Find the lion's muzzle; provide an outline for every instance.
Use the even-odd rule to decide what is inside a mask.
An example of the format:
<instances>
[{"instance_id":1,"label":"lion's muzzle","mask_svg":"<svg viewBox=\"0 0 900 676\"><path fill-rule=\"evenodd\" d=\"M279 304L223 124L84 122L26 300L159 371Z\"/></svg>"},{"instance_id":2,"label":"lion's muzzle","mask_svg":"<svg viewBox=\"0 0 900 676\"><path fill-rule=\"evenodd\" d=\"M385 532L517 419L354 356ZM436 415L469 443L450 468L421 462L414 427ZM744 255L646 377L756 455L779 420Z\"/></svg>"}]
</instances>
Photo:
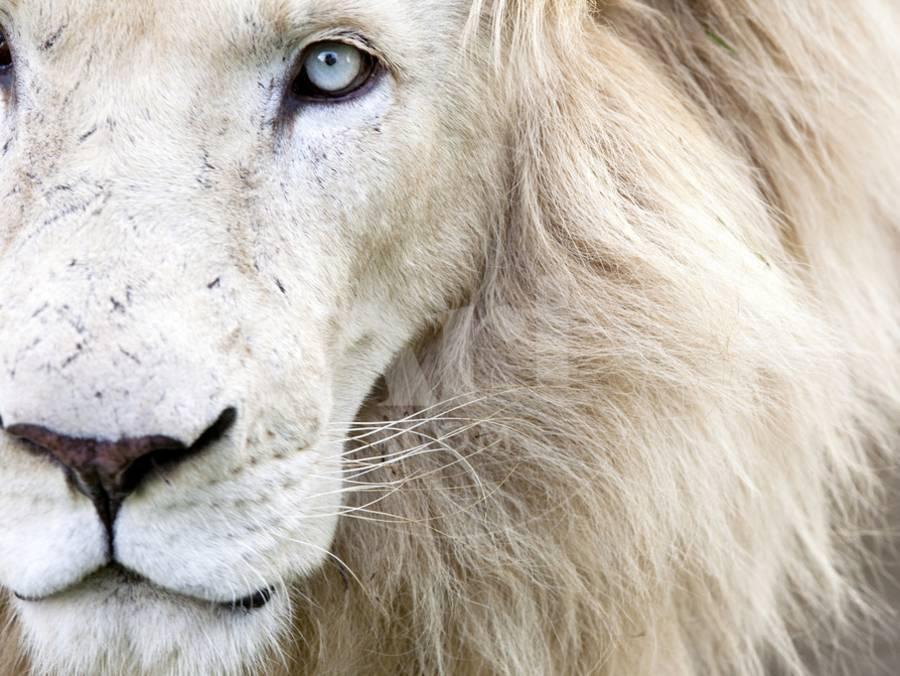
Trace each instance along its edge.
<instances>
[{"instance_id":1,"label":"lion's muzzle","mask_svg":"<svg viewBox=\"0 0 900 676\"><path fill-rule=\"evenodd\" d=\"M227 408L201 436L191 443L184 443L178 431L110 442L95 438L75 438L55 432L39 425L17 424L8 428L7 433L26 442L28 450L46 454L60 465L71 485L78 491L90 499L107 532L110 554L114 556L114 524L122 503L150 474L173 466L205 450L223 437L233 425L237 415L235 408Z\"/></svg>"}]
</instances>

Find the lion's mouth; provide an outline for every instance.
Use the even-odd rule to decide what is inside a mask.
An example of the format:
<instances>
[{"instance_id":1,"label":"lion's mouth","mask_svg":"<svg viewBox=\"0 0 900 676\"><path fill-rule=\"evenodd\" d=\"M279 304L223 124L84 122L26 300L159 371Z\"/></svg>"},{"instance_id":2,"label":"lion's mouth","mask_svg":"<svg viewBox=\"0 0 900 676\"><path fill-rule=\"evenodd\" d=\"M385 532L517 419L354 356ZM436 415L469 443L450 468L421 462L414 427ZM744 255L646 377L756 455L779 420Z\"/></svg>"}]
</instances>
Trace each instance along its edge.
<instances>
[{"instance_id":1,"label":"lion's mouth","mask_svg":"<svg viewBox=\"0 0 900 676\"><path fill-rule=\"evenodd\" d=\"M229 604L220 604L235 610L242 610L249 611L261 609L267 605L272 598L274 590L272 587L260 590L249 596L235 601Z\"/></svg>"},{"instance_id":2,"label":"lion's mouth","mask_svg":"<svg viewBox=\"0 0 900 676\"><path fill-rule=\"evenodd\" d=\"M74 586L42 597L30 597L14 592L14 596L21 601L31 603L38 603L55 599L62 597L80 587L88 586L102 577L106 582L113 578L120 587L128 588L143 587L168 596L181 598L192 603L199 603L207 605L212 608L234 611L252 612L263 608L272 600L276 590L272 587L261 589L245 597L236 599L232 601L221 602L209 601L162 587L146 577L128 569L115 562L92 574Z\"/></svg>"}]
</instances>

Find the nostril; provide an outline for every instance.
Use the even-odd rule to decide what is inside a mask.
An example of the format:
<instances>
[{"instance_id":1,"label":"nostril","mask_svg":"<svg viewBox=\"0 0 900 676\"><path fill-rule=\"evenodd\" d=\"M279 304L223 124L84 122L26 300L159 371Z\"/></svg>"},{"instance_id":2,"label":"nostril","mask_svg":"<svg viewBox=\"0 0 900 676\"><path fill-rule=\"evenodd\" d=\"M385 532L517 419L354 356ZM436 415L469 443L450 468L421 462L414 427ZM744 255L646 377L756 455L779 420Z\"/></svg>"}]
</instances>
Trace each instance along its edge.
<instances>
[{"instance_id":1,"label":"nostril","mask_svg":"<svg viewBox=\"0 0 900 676\"><path fill-rule=\"evenodd\" d=\"M42 426L26 424L11 425L6 431L26 443L31 449L48 456L62 467L76 488L92 500L110 535L118 509L125 498L136 490L151 471L171 467L202 452L225 436L238 418L236 408L228 408L189 446L176 439L161 435L124 439L114 442L85 438L74 438L59 434Z\"/></svg>"},{"instance_id":2,"label":"nostril","mask_svg":"<svg viewBox=\"0 0 900 676\"><path fill-rule=\"evenodd\" d=\"M198 453L220 440L226 435L237 420L237 410L232 407L228 407L222 412L219 417L193 444L190 449L192 453Z\"/></svg>"},{"instance_id":3,"label":"nostril","mask_svg":"<svg viewBox=\"0 0 900 676\"><path fill-rule=\"evenodd\" d=\"M162 470L176 466L190 457L196 456L223 438L233 425L237 418L237 412L235 408L226 408L216 421L189 447L182 444L163 445L156 449L140 456L125 469L120 478L119 492L124 496L133 493L146 476L153 470Z\"/></svg>"},{"instance_id":4,"label":"nostril","mask_svg":"<svg viewBox=\"0 0 900 676\"><path fill-rule=\"evenodd\" d=\"M114 484L109 487L113 492L109 495L114 499L122 499L134 492L142 481L151 471L173 466L190 455L192 448L176 442L170 445L164 444L154 450L141 455L134 460L117 476Z\"/></svg>"}]
</instances>

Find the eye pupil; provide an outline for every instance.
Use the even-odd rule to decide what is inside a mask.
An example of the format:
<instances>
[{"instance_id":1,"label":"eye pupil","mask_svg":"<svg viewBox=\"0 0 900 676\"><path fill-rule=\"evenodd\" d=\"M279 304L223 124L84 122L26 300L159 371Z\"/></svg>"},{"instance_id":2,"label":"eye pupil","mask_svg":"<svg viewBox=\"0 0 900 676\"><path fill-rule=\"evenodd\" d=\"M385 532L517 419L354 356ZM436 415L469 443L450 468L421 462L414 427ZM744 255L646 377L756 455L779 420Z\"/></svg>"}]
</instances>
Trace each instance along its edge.
<instances>
[{"instance_id":1,"label":"eye pupil","mask_svg":"<svg viewBox=\"0 0 900 676\"><path fill-rule=\"evenodd\" d=\"M338 62L338 56L333 52L327 52L322 55L322 60L326 65L331 67L335 66Z\"/></svg>"}]
</instances>

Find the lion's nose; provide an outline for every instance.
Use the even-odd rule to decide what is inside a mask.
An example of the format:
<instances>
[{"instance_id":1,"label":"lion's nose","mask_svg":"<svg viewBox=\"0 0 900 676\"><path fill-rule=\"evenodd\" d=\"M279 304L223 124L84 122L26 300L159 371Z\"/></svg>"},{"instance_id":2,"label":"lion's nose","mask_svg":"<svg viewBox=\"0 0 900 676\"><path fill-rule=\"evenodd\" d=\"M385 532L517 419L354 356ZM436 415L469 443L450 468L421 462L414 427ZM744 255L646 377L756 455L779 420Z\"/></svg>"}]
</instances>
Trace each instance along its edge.
<instances>
[{"instance_id":1,"label":"lion's nose","mask_svg":"<svg viewBox=\"0 0 900 676\"><path fill-rule=\"evenodd\" d=\"M27 442L31 449L48 455L63 468L73 485L92 501L110 536L117 513L122 503L141 483L151 471L169 467L197 454L226 434L238 415L234 408L227 408L218 418L198 439L189 444L165 435L149 436L111 441L86 438L75 438L57 433L43 426L28 424L15 424L6 429L9 434Z\"/></svg>"}]
</instances>

